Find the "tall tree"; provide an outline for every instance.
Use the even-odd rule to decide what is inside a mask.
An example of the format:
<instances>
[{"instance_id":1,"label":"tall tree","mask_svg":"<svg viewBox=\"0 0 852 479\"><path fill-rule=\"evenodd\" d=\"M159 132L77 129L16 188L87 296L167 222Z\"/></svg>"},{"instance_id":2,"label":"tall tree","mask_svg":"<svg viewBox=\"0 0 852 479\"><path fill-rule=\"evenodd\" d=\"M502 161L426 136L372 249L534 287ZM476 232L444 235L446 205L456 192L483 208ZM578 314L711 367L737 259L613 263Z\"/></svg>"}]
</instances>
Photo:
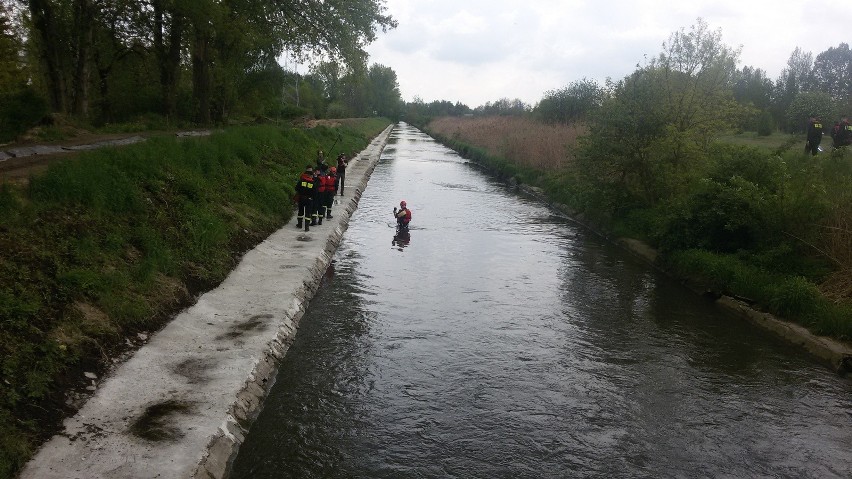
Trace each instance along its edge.
<instances>
[{"instance_id":1,"label":"tall tree","mask_svg":"<svg viewBox=\"0 0 852 479\"><path fill-rule=\"evenodd\" d=\"M727 128L738 109L731 93L731 86L739 51L722 43L720 30L710 31L704 21L700 19L689 31L683 29L672 34L659 56L623 80L609 86L612 93L590 123L590 131L577 159L583 164L580 169L590 182L599 186L595 199L609 214L629 202L653 206L664 198L689 188L689 182L705 168L707 146L717 133Z\"/></svg>"},{"instance_id":2,"label":"tall tree","mask_svg":"<svg viewBox=\"0 0 852 479\"><path fill-rule=\"evenodd\" d=\"M398 117L400 112L401 98L396 72L389 67L379 64L373 64L368 71L368 77L369 83L371 104L373 109L378 115L394 119Z\"/></svg>"},{"instance_id":3,"label":"tall tree","mask_svg":"<svg viewBox=\"0 0 852 479\"><path fill-rule=\"evenodd\" d=\"M67 112L66 91L66 66L63 60L67 58L70 52L68 45L68 36L61 26L62 20L66 15L67 2L56 2L49 0L29 0L29 8L31 19L37 38L33 38L39 45L40 58L44 66L47 90L47 96L49 100L51 109L56 112Z\"/></svg>"},{"instance_id":4,"label":"tall tree","mask_svg":"<svg viewBox=\"0 0 852 479\"><path fill-rule=\"evenodd\" d=\"M816 56L813 67L813 81L816 88L828 94L833 98L842 102L848 102L852 96L852 51L847 43L842 43L837 47L832 47Z\"/></svg>"},{"instance_id":5,"label":"tall tree","mask_svg":"<svg viewBox=\"0 0 852 479\"><path fill-rule=\"evenodd\" d=\"M558 90L548 90L535 109L535 113L543 120L547 122L567 123L583 119L590 113L600 107L605 92L595 81L584 78Z\"/></svg>"}]
</instances>

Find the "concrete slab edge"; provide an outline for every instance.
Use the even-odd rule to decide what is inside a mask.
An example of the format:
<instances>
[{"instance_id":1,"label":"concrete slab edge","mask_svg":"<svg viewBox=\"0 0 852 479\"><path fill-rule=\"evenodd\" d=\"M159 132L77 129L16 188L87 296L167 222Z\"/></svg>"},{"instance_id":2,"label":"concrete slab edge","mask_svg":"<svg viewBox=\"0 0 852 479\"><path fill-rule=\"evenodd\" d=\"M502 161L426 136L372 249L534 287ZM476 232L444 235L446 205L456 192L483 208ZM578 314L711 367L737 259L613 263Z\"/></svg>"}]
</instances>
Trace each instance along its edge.
<instances>
[{"instance_id":1,"label":"concrete slab edge","mask_svg":"<svg viewBox=\"0 0 852 479\"><path fill-rule=\"evenodd\" d=\"M329 234L323 251L309 270L301 297L297 299L288 311L279 328L275 337L268 343L235 399L217 432L210 439L191 477L195 479L225 479L229 476L233 462L236 457L248 431L262 409L265 400L274 383L279 364L284 358L295 338L299 322L320 285L323 277L348 226L351 216L357 208L361 196L381 156L381 152L394 125L389 125L374 141L378 140L378 154L371 158L359 183L354 186L355 192L351 200L344 206L338 226Z\"/></svg>"},{"instance_id":2,"label":"concrete slab edge","mask_svg":"<svg viewBox=\"0 0 852 479\"><path fill-rule=\"evenodd\" d=\"M816 335L803 326L783 320L769 313L756 310L744 302L728 296L723 296L715 301L720 307L768 331L792 344L799 346L841 375L852 372L852 345L830 338ZM549 205L569 219L607 240L612 241L617 245L636 256L654 268L671 276L669 272L659 266L658 260L658 252L647 244L633 238L611 238L602 232L602 229L590 223L567 206L560 204ZM519 190L545 203L549 202L543 190L529 185L520 185Z\"/></svg>"}]
</instances>

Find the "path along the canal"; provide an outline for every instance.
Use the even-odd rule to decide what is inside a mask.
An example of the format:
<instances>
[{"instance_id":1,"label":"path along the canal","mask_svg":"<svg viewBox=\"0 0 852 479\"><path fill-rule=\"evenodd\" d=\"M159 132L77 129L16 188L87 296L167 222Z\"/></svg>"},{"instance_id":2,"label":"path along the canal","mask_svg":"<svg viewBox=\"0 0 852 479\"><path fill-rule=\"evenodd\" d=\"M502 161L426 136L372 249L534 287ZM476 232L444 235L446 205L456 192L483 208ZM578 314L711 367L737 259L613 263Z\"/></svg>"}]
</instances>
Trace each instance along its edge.
<instances>
[{"instance_id":1,"label":"path along the canal","mask_svg":"<svg viewBox=\"0 0 852 479\"><path fill-rule=\"evenodd\" d=\"M402 123L395 129L335 255L333 267L307 311L264 408L240 450L231 476L238 478L329 477L390 478L733 477L852 477L852 382L839 377L797 349L728 314L616 248L497 183L422 133ZM414 215L408 244L396 242L390 210L402 199L406 199Z\"/></svg>"}]
</instances>

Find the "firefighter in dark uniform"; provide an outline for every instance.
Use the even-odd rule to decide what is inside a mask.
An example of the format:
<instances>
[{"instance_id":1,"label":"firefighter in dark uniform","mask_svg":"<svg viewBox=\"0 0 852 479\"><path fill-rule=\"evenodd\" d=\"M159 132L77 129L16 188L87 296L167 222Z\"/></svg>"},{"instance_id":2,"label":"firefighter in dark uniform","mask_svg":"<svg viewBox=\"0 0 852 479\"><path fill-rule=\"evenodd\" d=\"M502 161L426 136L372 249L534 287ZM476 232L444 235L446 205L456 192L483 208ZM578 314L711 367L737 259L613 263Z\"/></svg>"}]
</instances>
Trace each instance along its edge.
<instances>
[{"instance_id":1,"label":"firefighter in dark uniform","mask_svg":"<svg viewBox=\"0 0 852 479\"><path fill-rule=\"evenodd\" d=\"M336 174L339 181L339 188L340 196L343 196L344 192L346 169L348 161L345 154L342 153L338 156L337 161Z\"/></svg>"},{"instance_id":2,"label":"firefighter in dark uniform","mask_svg":"<svg viewBox=\"0 0 852 479\"><path fill-rule=\"evenodd\" d=\"M836 139L837 147L849 146L852 145L852 126L849 121L848 117L844 116L841 120L838 126L838 130L836 134Z\"/></svg>"},{"instance_id":3,"label":"firefighter in dark uniform","mask_svg":"<svg viewBox=\"0 0 852 479\"><path fill-rule=\"evenodd\" d=\"M819 153L819 147L823 133L823 128L818 115L811 115L808 126L807 135L807 142L805 146L805 152L810 152L814 157Z\"/></svg>"},{"instance_id":4,"label":"firefighter in dark uniform","mask_svg":"<svg viewBox=\"0 0 852 479\"><path fill-rule=\"evenodd\" d=\"M298 196L297 228L301 228L304 222L304 230L309 232L309 227L311 223L311 219L313 212L313 206L315 193L313 169L309 164L300 176L296 184L296 192Z\"/></svg>"}]
</instances>

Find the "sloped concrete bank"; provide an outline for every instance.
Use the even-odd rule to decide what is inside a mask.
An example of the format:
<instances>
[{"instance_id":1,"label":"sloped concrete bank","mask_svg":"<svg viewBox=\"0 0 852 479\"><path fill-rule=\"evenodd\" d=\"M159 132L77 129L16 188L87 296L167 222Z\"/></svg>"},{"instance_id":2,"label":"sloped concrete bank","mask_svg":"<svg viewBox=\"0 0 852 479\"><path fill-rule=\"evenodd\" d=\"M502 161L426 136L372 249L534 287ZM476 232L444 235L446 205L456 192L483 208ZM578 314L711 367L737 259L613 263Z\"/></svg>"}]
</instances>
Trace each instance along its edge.
<instances>
[{"instance_id":1,"label":"sloped concrete bank","mask_svg":"<svg viewBox=\"0 0 852 479\"><path fill-rule=\"evenodd\" d=\"M852 372L852 345L830 338L816 335L800 325L783 320L771 314L756 310L747 303L732 297L723 295L716 300L717 305L767 330L785 340L804 349L841 375ZM630 252L661 272L670 275L669 271L659 266L658 259L659 255L657 251L648 245L638 240L630 238L613 238L606 233L605 229L589 221L566 205L551 203L541 188L517 183L516 178L509 178L510 185L545 203L568 219L590 231ZM500 177L500 173L479 162L468 160L489 174ZM707 291L695 291L701 295ZM438 141L444 142L438 135Z\"/></svg>"},{"instance_id":2,"label":"sloped concrete bank","mask_svg":"<svg viewBox=\"0 0 852 479\"><path fill-rule=\"evenodd\" d=\"M816 357L839 374L845 374L852 371L852 345L826 337L815 335L803 326L781 319L771 314L756 310L747 303L729 296L722 295L716 301L717 305L767 330L781 338L804 349ZM670 273L657 264L658 252L647 244L633 238L610 238L598 228L586 222L565 205L551 204L550 206L583 226L635 255L653 267L667 274ZM519 189L543 202L548 203L546 196L540 188L523 185ZM695 291L700 294L706 291Z\"/></svg>"},{"instance_id":3,"label":"sloped concrete bank","mask_svg":"<svg viewBox=\"0 0 852 479\"><path fill-rule=\"evenodd\" d=\"M226 478L233 460L274 381L277 368L293 340L302 315L319 286L394 125L390 125L348 166L345 196L337 196L332 219L306 233L292 223L281 228L243 257L239 265L219 287L201 296L196 304L179 314L131 358L103 380L96 394L71 418L65 420L63 432L50 439L26 466L19 477L26 479L163 478Z\"/></svg>"}]
</instances>

